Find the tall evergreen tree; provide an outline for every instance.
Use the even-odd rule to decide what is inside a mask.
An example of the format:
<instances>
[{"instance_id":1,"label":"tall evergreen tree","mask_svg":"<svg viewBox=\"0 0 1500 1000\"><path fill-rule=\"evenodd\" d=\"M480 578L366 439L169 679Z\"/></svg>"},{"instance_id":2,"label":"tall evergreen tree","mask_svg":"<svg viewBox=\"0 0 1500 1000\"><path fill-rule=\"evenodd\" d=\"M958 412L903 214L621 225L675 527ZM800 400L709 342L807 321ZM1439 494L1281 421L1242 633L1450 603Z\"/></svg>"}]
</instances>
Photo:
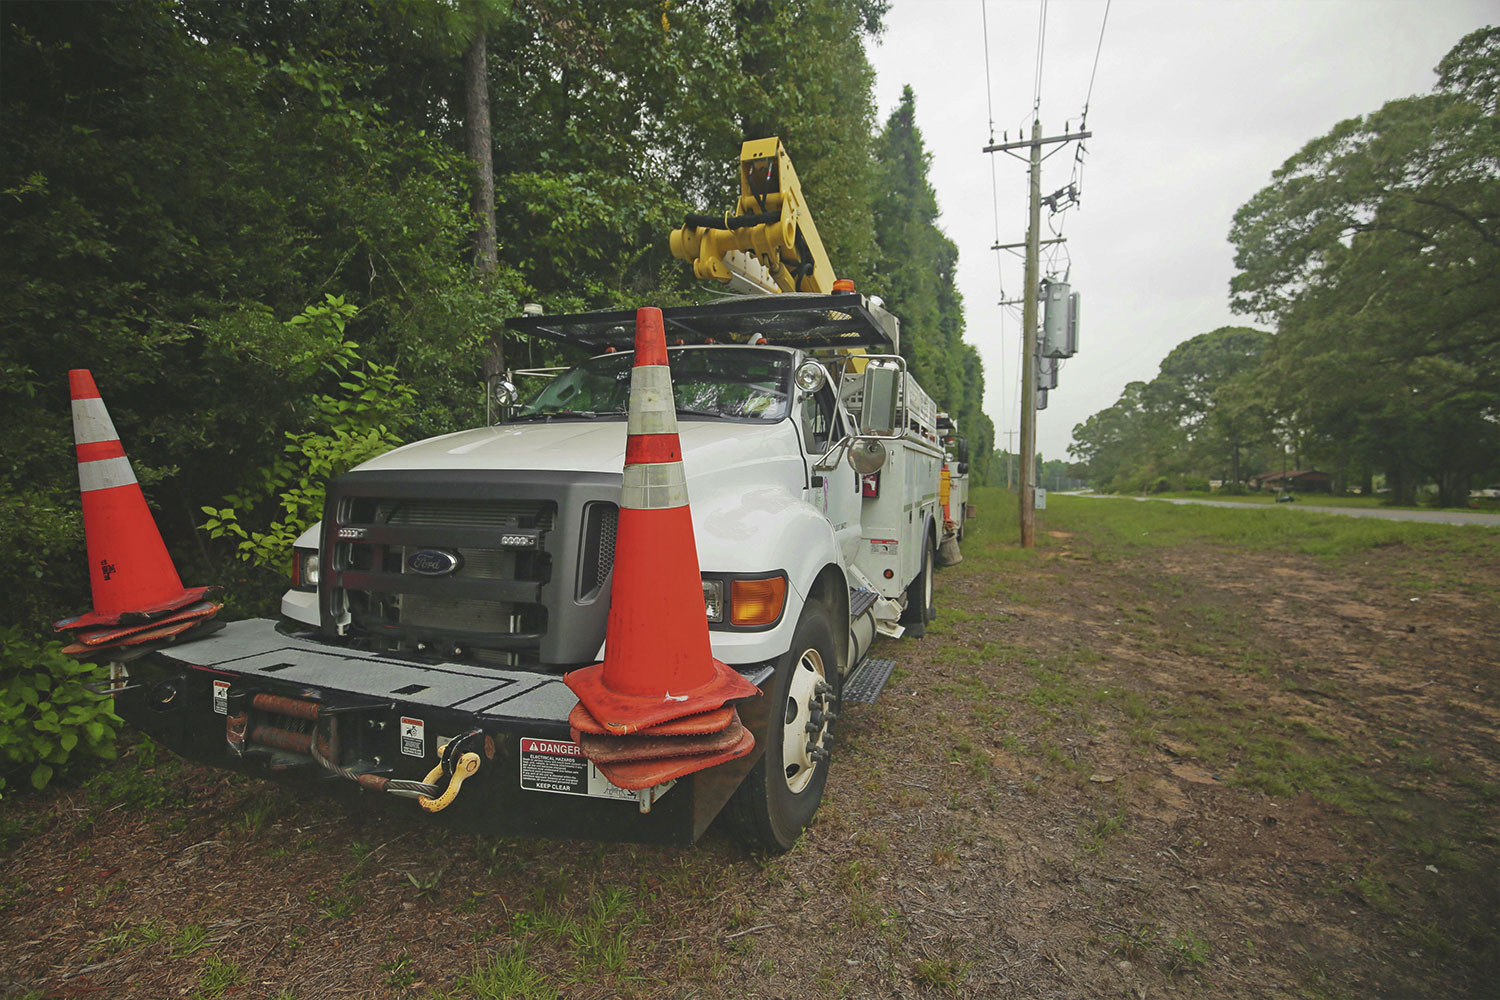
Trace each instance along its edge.
<instances>
[{"instance_id":1,"label":"tall evergreen tree","mask_svg":"<svg viewBox=\"0 0 1500 1000\"><path fill-rule=\"evenodd\" d=\"M962 341L964 329L962 298L956 286L957 248L938 227L939 207L928 177L930 157L916 122L916 98L908 85L875 144L878 191L874 212L879 255L870 288L883 296L901 320L901 351L914 375L943 409L957 419L977 461L976 473L982 478L994 441L993 424L982 408L984 382L978 351Z\"/></svg>"}]
</instances>

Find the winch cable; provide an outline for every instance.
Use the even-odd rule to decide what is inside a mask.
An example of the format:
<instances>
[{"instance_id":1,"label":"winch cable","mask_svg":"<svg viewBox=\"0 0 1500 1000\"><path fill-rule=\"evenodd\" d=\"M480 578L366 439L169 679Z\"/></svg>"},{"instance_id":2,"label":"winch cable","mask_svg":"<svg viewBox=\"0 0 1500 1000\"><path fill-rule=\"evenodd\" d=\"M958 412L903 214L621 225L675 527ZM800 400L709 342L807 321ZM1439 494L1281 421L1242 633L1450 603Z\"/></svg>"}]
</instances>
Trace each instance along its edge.
<instances>
[{"instance_id":1,"label":"winch cable","mask_svg":"<svg viewBox=\"0 0 1500 1000\"><path fill-rule=\"evenodd\" d=\"M422 781L388 778L382 775L355 772L329 759L330 756L337 758L337 717L319 717L311 749L311 756L323 768L333 774L355 782L363 787L408 798L419 799L423 797L433 798L442 795L443 789L439 785ZM330 731L326 750L322 722L324 718L328 719Z\"/></svg>"}]
</instances>

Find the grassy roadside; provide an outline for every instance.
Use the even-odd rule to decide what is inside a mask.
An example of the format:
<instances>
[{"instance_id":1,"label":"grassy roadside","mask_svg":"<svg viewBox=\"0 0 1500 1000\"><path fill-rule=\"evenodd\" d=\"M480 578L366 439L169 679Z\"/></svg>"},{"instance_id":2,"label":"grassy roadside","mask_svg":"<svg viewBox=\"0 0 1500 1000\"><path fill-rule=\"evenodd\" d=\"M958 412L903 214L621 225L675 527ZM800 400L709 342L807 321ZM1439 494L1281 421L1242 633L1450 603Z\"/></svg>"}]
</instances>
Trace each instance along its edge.
<instances>
[{"instance_id":1,"label":"grassy roadside","mask_svg":"<svg viewBox=\"0 0 1500 1000\"><path fill-rule=\"evenodd\" d=\"M1295 494L1297 502L1308 506L1341 507L1360 509L1379 509L1500 513L1500 500L1485 498L1472 498L1467 506L1454 506L1442 507L1432 504L1397 505L1379 496L1347 495L1333 495L1308 492ZM1207 500L1251 504L1273 504L1277 501L1274 493L1229 494L1218 492L1168 491L1166 492L1134 495L1150 499L1176 499Z\"/></svg>"},{"instance_id":2,"label":"grassy roadside","mask_svg":"<svg viewBox=\"0 0 1500 1000\"><path fill-rule=\"evenodd\" d=\"M1124 552L1196 543L1225 545L1256 552L1289 552L1319 556L1337 556L1396 545L1420 548L1426 555L1494 560L1500 553L1500 534L1485 526L1436 524L1311 514L1288 518L1275 509L1237 510L1219 507L1137 503L1104 505L1091 498L1049 495L1047 510L1038 514L1039 524L1071 530L1088 528L1097 548L1101 539L1109 540L1105 548L1118 548ZM1091 506L1108 506L1109 510L1094 511Z\"/></svg>"},{"instance_id":3,"label":"grassy roadside","mask_svg":"<svg viewBox=\"0 0 1500 1000\"><path fill-rule=\"evenodd\" d=\"M1385 934L1414 945L1408 956L1470 963L1473 968L1500 969L1494 886L1500 777L1496 774L1493 688L1500 665L1494 622L1500 621L1500 539L1491 529L1323 517L1280 518L1274 512L1143 504L1100 505L1080 498L1051 497L1039 530L1042 558L1081 558L1115 576L1116 591L1134 591L1139 601L1115 606L1118 643L1144 670L1161 663L1200 667L1184 681L1119 682L1120 674L1102 676L1076 655L1066 668L1032 669L1031 702L1067 706L1080 731L1118 726L1141 753L1163 749L1174 769L1196 771L1196 778L1281 800L1312 802L1348 849L1321 891L1356 900L1386 919ZM1333 617L1339 629L1368 631L1365 641L1351 641L1338 632L1300 637L1296 622ZM1207 553L1219 579L1190 579L1182 560L1194 548ZM1309 996L1347 996L1314 975L1305 984ZM1102 807L1090 837L1115 828L1121 819ZM1434 684L1449 692L1436 702L1421 695ZM1440 890L1429 876L1443 873L1453 881ZM1257 575L1274 581L1269 588L1251 582ZM1260 608L1239 598L1257 592Z\"/></svg>"}]
</instances>

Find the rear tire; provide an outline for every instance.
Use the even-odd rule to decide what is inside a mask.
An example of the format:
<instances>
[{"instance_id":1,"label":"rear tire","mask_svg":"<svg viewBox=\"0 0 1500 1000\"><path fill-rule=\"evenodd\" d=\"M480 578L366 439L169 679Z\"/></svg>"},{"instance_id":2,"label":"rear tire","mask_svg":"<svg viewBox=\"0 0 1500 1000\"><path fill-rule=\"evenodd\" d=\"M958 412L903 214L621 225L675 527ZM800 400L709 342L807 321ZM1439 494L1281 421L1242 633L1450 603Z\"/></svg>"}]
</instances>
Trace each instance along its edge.
<instances>
[{"instance_id":1,"label":"rear tire","mask_svg":"<svg viewBox=\"0 0 1500 1000\"><path fill-rule=\"evenodd\" d=\"M770 709L765 730L755 734L765 751L733 796L723 812L734 835L750 848L780 854L789 850L810 823L819 806L831 764L826 752L832 735L833 719L841 705L841 680L829 614L821 604L808 603L798 621L789 651L781 657L767 693Z\"/></svg>"},{"instance_id":2,"label":"rear tire","mask_svg":"<svg viewBox=\"0 0 1500 1000\"><path fill-rule=\"evenodd\" d=\"M906 607L899 621L905 626L905 634L914 637L921 637L925 635L926 624L935 617L932 612L934 553L930 535L924 534L922 562L918 575L908 587L906 595Z\"/></svg>"}]
</instances>

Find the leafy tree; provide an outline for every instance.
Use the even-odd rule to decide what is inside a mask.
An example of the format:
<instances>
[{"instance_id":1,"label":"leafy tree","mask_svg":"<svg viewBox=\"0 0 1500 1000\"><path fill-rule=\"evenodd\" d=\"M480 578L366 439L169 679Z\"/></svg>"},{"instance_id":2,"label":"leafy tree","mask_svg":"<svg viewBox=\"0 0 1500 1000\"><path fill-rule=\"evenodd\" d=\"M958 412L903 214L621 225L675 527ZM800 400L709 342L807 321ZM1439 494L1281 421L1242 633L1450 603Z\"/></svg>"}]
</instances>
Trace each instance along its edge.
<instances>
[{"instance_id":1,"label":"leafy tree","mask_svg":"<svg viewBox=\"0 0 1500 1000\"><path fill-rule=\"evenodd\" d=\"M1194 464L1199 468L1226 462L1219 477L1233 484L1242 483L1241 458L1247 446L1264 439L1269 417L1250 378L1272 338L1267 332L1244 327L1223 327L1180 343L1161 363L1159 380L1167 407L1171 407L1194 452Z\"/></svg>"},{"instance_id":2,"label":"leafy tree","mask_svg":"<svg viewBox=\"0 0 1500 1000\"><path fill-rule=\"evenodd\" d=\"M1279 329L1263 380L1298 424L1326 441L1343 441L1352 460L1384 467L1400 498L1409 501L1418 478L1434 479L1443 505L1464 501L1472 475L1493 468L1500 445L1500 121L1500 28L1485 28L1464 38L1440 63L1435 92L1390 102L1372 114L1344 121L1297 153L1273 174L1273 181L1238 211L1230 234L1240 271L1231 282L1234 309L1277 321Z\"/></svg>"}]
</instances>

